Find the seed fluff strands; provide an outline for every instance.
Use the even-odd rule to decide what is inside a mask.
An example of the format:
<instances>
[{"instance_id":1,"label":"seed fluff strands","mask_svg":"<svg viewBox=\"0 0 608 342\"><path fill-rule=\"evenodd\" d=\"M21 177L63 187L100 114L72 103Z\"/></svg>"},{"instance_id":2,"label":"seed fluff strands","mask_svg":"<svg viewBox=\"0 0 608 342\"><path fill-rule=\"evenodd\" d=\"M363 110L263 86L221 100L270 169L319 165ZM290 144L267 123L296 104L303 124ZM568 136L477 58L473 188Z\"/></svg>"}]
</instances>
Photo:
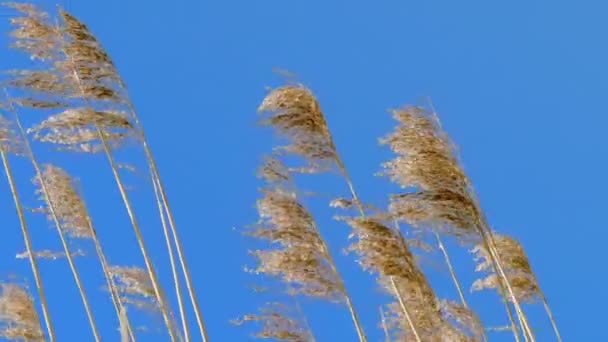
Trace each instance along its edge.
<instances>
[{"instance_id":1,"label":"seed fluff strands","mask_svg":"<svg viewBox=\"0 0 608 342\"><path fill-rule=\"evenodd\" d=\"M55 341L54 329L51 321L44 289L37 261L34 250L32 246L29 229L25 218L23 206L19 197L12 171L7 154L8 152L17 153L21 150L18 137L13 130L9 121L0 115L0 155L2 159L5 173L9 184L20 223L20 226L23 237L27 255L33 273L37 291L41 302L42 310L48 337L51 342Z\"/></svg>"},{"instance_id":2,"label":"seed fluff strands","mask_svg":"<svg viewBox=\"0 0 608 342\"><path fill-rule=\"evenodd\" d=\"M174 217L168 201L167 194L156 163L146 138L143 128L133 104L129 98L126 84L117 71L111 59L97 40L84 24L71 14L61 10L61 15L66 25L65 31L71 39L71 47L67 49L67 54L73 56L72 60L76 66L75 73L82 83L92 79L93 85L83 90L91 89L97 98L103 98L107 97L125 106L130 119L133 123L132 132L143 146L150 172L152 182L157 188L155 192L156 201L162 203L162 207L166 212L167 223L171 231L171 235L177 251L178 260L186 282L186 286L195 315L201 336L204 342L208 340L206 329L193 285L181 242L177 230ZM178 284L176 284L176 292L181 308L183 306ZM187 338L186 318L182 316L182 320ZM115 87L108 87L106 83L112 83ZM158 213L164 221L162 210Z\"/></svg>"},{"instance_id":3,"label":"seed fluff strands","mask_svg":"<svg viewBox=\"0 0 608 342\"><path fill-rule=\"evenodd\" d=\"M317 100L310 90L300 85L288 85L273 90L267 95L259 108L260 112L269 114L262 122L271 126L289 141L288 145L278 148L279 152L300 156L308 164L301 170L307 172L315 172L332 169L332 165L336 165L347 184L352 196L352 200L359 211L360 217L346 220L353 229L353 236L358 237L360 245L355 244L351 249L358 251L362 266L368 269L372 269L379 274L381 283L388 281L392 288L391 293L397 298L408 324L409 331L419 342L422 337L411 313L401 288L405 285L417 288L421 286L420 282L410 281L414 279L419 280L425 278L412 263L412 258L407 258L410 253L401 235L384 225L376 219L368 217L365 212L365 206L361 203L345 166L338 154L323 113ZM375 250L376 243L390 241L392 249ZM368 253L377 258L386 258L377 265L373 262L369 264ZM410 277L397 278L393 266L401 270L401 276L406 274ZM333 201L333 205L340 206L345 203ZM378 233L370 238L370 232ZM412 270L416 270L416 276L412 276ZM424 308L432 307L434 302Z\"/></svg>"},{"instance_id":4,"label":"seed fluff strands","mask_svg":"<svg viewBox=\"0 0 608 342\"><path fill-rule=\"evenodd\" d=\"M456 161L451 152L452 148L448 138L441 132L437 132L435 128L435 117L419 116L414 107L395 113L395 117L404 117L401 121L407 121L410 125L398 127L392 135L380 141L385 144L389 144L398 157L383 164L384 173L403 188L416 187L426 190L439 188L443 190L443 196L439 193L421 192L410 198L403 196L401 201L392 201L392 211L416 227L430 228L444 259L463 306L468 307L463 291L440 233L450 233L459 237L467 234L470 223L469 218L458 210L458 203L464 203L464 208L472 208L471 204L466 202L466 198L460 198L459 194L466 194L466 177L458 166ZM442 215L448 220L461 223L452 227L446 226L439 222L438 226L427 227L429 222L434 223L441 220ZM454 192L447 192L448 187ZM432 210L438 210L435 215ZM433 221L433 215L438 217Z\"/></svg>"},{"instance_id":5,"label":"seed fluff strands","mask_svg":"<svg viewBox=\"0 0 608 342\"><path fill-rule=\"evenodd\" d=\"M33 299L23 286L12 283L2 283L0 287L0 336L9 340L37 341L41 342L45 341L39 318L34 306Z\"/></svg>"},{"instance_id":6,"label":"seed fluff strands","mask_svg":"<svg viewBox=\"0 0 608 342\"><path fill-rule=\"evenodd\" d=\"M62 227L70 237L75 238L91 239L94 243L97 255L100 262L117 316L120 322L124 308L117 293L113 278L109 271L109 265L93 224L83 199L76 189L76 185L72 177L59 167L48 164L43 166L42 177L46 183L51 202L56 204L55 211L62 225ZM134 341L132 329L126 316L123 323Z\"/></svg>"},{"instance_id":7,"label":"seed fluff strands","mask_svg":"<svg viewBox=\"0 0 608 342\"><path fill-rule=\"evenodd\" d=\"M259 338L269 338L281 341L300 342L314 342L315 339L307 325L304 318L300 318L298 314L294 312L292 307L280 302L268 302L260 309L259 313L246 315L239 319L231 322L236 325L241 325L247 322L258 322L261 326L260 330L255 336Z\"/></svg>"},{"instance_id":8,"label":"seed fluff strands","mask_svg":"<svg viewBox=\"0 0 608 342\"><path fill-rule=\"evenodd\" d=\"M414 226L434 229L435 232L445 233L464 238L479 236L483 242L489 246L493 262L507 290L506 294L511 298L526 339L534 340L528 321L516 297L512 286L509 282L495 249L494 242L487 222L473 193L472 187L454 155L452 146L447 136L442 130L435 114L423 108L410 106L392 112L399 124L395 130L380 142L389 145L398 156L384 164L384 173L404 188L415 188L415 190L392 196L391 211L397 216Z\"/></svg>"},{"instance_id":9,"label":"seed fluff strands","mask_svg":"<svg viewBox=\"0 0 608 342\"><path fill-rule=\"evenodd\" d=\"M365 342L365 336L352 302L327 246L311 213L298 201L296 189L287 167L277 158L267 157L260 171L260 175L266 179L267 186L262 189L263 197L259 199L257 205L260 219L253 230L246 232L250 236L269 241L272 245L269 249L253 251L259 262L254 272L280 277L295 294L302 294L327 300L333 302L345 302L349 310L360 340Z\"/></svg>"},{"instance_id":10,"label":"seed fluff strands","mask_svg":"<svg viewBox=\"0 0 608 342\"><path fill-rule=\"evenodd\" d=\"M39 20L39 26L45 29L46 35L15 35L17 48L22 40L40 41L50 49L43 60L50 66L44 71L19 71L11 84L34 95L58 99L71 105L62 112L49 118L31 130L37 138L66 146L71 149L89 152L103 151L106 155L131 222L156 294L162 315L173 341L176 333L172 330L171 318L155 271L144 243L142 234L124 185L113 157L112 147L120 146L131 133L129 119L119 110L115 109L122 101L120 94L114 85L118 77L112 62L85 26L66 12L60 11L63 27L51 23L47 20ZM29 27L16 20L17 31L28 32ZM47 18L48 14L35 17L29 12L25 12L25 17L33 20L37 18Z\"/></svg>"},{"instance_id":11,"label":"seed fluff strands","mask_svg":"<svg viewBox=\"0 0 608 342\"><path fill-rule=\"evenodd\" d=\"M538 281L532 269L528 258L521 244L515 239L509 236L493 233L499 255L505 266L507 275L512 283L517 297L520 301L532 303L539 300L542 301L547 314L550 320L555 334L558 340L563 341L547 300L539 286ZM495 289L502 292L498 281L499 279L491 265L491 256L486 247L482 244L477 244L472 250L478 262L477 271L490 273L485 277L477 280L472 284L472 290L476 291L484 289Z\"/></svg>"},{"instance_id":12,"label":"seed fluff strands","mask_svg":"<svg viewBox=\"0 0 608 342\"><path fill-rule=\"evenodd\" d=\"M69 266L80 295L91 329L96 341L100 341L99 333L87 297L86 292L81 281L79 273L73 261L72 255L67 240L55 209L55 203L50 200L50 196L47 190L47 186L45 181L41 179L42 171L39 163L32 149L27 135L20 120L18 112L14 110L12 102L7 92L5 91L8 101L7 106L14 115L14 123L17 130L22 147L23 153L30 161L36 172L35 181L38 180L40 199L47 203L50 215L57 231Z\"/></svg>"}]
</instances>

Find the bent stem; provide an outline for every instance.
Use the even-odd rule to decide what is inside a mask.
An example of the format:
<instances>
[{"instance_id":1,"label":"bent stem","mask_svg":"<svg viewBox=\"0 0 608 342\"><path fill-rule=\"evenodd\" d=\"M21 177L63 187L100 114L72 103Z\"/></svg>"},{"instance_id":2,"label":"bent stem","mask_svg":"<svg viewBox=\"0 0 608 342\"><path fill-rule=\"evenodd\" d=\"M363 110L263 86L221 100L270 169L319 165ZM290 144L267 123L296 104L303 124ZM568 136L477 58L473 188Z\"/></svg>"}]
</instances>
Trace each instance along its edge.
<instances>
[{"instance_id":1,"label":"bent stem","mask_svg":"<svg viewBox=\"0 0 608 342\"><path fill-rule=\"evenodd\" d=\"M156 182L153 182L153 186L156 200L163 229L166 244L169 256L176 294L178 301L178 305L180 313L180 317L184 334L185 340L190 342L190 336L187 319L184 306L180 283L174 256L173 249L170 239L164 211L162 203L159 199L158 191L158 186Z\"/></svg>"},{"instance_id":2,"label":"bent stem","mask_svg":"<svg viewBox=\"0 0 608 342\"><path fill-rule=\"evenodd\" d=\"M55 335L48 308L48 305L45 294L37 262L32 245L28 227L25 218L24 212L18 193L6 152L4 148L0 148L0 153L5 171L17 212L24 241L29 260L40 300L47 333L51 342L55 342Z\"/></svg>"},{"instance_id":3,"label":"bent stem","mask_svg":"<svg viewBox=\"0 0 608 342\"><path fill-rule=\"evenodd\" d=\"M526 341L535 342L535 338L530 328L529 324L512 287L500 260L495 241L489 228L487 228L487 224L484 220L484 226L476 226L481 236L484 244L486 248L490 253L495 269L501 278L498 284L502 284L501 287L506 287L509 298L513 304ZM505 305L509 305L508 300Z\"/></svg>"},{"instance_id":4,"label":"bent stem","mask_svg":"<svg viewBox=\"0 0 608 342\"><path fill-rule=\"evenodd\" d=\"M189 269L187 265L186 260L180 238L179 238L173 214L169 204L166 192L155 160L146 138L143 128L133 104L129 99L127 86L121 78L120 84L127 95L127 106L130 112L146 156L147 161L151 174L152 182L158 186L158 191L155 195L158 202L160 194L160 199L166 212L173 240L177 251L179 263L185 278L186 286L194 311L202 341L207 342L209 339L195 291L193 286Z\"/></svg>"},{"instance_id":5,"label":"bent stem","mask_svg":"<svg viewBox=\"0 0 608 342\"><path fill-rule=\"evenodd\" d=\"M408 324L413 333L415 337L417 342L422 342L421 339L409 312L396 283L393 276L390 277L391 284L396 294L400 305Z\"/></svg>"},{"instance_id":6,"label":"bent stem","mask_svg":"<svg viewBox=\"0 0 608 342\"><path fill-rule=\"evenodd\" d=\"M79 291L81 299L87 315L92 332L96 341L99 342L100 338L96 324L82 283L78 272L75 265L61 224L55 208L55 204L49 195L46 182L44 179L40 166L34 154L25 131L22 125L17 112L14 112L15 119L15 123L22 138L25 149L25 152L30 160L36 172L37 177L40 182L40 187L48 205L51 217L56 227L70 268Z\"/></svg>"},{"instance_id":7,"label":"bent stem","mask_svg":"<svg viewBox=\"0 0 608 342\"><path fill-rule=\"evenodd\" d=\"M110 271L109 264L95 230L90 217L87 212L86 216L87 224L91 233L91 237L93 241L96 251L99 260L106 280L106 283L110 292L112 301L118 317L121 329L121 333L126 333L130 339L130 341L136 341L131 324L126 313L126 309L123 304L113 277Z\"/></svg>"},{"instance_id":8,"label":"bent stem","mask_svg":"<svg viewBox=\"0 0 608 342\"><path fill-rule=\"evenodd\" d=\"M541 291L540 295L543 305L548 316L550 320L554 331L559 342L562 342L562 338L558 328L552 312L548 303L548 301L543 293Z\"/></svg>"}]
</instances>

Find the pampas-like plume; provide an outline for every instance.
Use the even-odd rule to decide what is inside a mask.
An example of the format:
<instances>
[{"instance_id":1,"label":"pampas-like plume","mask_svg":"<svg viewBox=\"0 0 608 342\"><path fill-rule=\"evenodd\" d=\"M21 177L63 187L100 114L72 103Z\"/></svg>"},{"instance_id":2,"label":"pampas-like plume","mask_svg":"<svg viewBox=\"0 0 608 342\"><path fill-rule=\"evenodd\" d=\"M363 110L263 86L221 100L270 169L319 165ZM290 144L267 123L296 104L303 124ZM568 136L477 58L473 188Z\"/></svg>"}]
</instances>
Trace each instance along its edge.
<instances>
[{"instance_id":1,"label":"pampas-like plume","mask_svg":"<svg viewBox=\"0 0 608 342\"><path fill-rule=\"evenodd\" d=\"M268 302L260 309L259 313L246 315L240 319L232 321L233 324L240 325L249 322L259 322L261 325L260 331L254 335L259 338L269 338L281 341L300 342L314 342L315 338L307 325L304 318L299 317L290 306L280 302Z\"/></svg>"},{"instance_id":2,"label":"pampas-like plume","mask_svg":"<svg viewBox=\"0 0 608 342\"><path fill-rule=\"evenodd\" d=\"M22 47L34 57L36 49L28 48L29 40L38 41L37 45L44 46L50 50L42 57L51 63L45 71L16 71L12 84L31 92L24 102L38 108L50 108L64 105L70 107L64 112L52 117L32 130L42 140L61 144L64 149L88 152L104 151L106 155L138 239L148 269L159 299L165 322L169 325L168 310L164 308L166 303L160 297L160 285L150 262L133 209L114 161L111 148L118 147L129 137L135 137L143 146L150 169L151 181L159 188L155 193L157 201L161 203L160 209L166 211L168 224L175 247L202 338L208 340L202 317L172 213L168 203L166 192L134 107L128 97L126 85L119 75L110 57L87 27L74 16L61 10L62 27L52 24L46 19L48 15L35 15L31 10L23 11L29 20L36 20L45 31L45 35L35 35L19 34L19 31L28 31L29 26L21 25L26 20L18 20L14 22L18 27L13 36L16 40L15 47ZM69 127L56 127L60 119L64 119ZM176 289L180 308L183 307L181 293ZM123 124L132 120L134 124L131 128ZM181 316L182 322L186 327L186 317ZM128 118L122 116L123 112L127 114ZM159 212L162 221L163 213Z\"/></svg>"},{"instance_id":3,"label":"pampas-like plume","mask_svg":"<svg viewBox=\"0 0 608 342\"><path fill-rule=\"evenodd\" d=\"M119 315L124 309L117 292L116 286L109 270L109 265L84 201L82 197L76 189L76 183L74 179L62 169L53 165L48 164L43 166L42 178L46 184L46 189L49 196L49 202L55 204L55 212L61 224L62 229L73 238L78 238L91 239L94 243L97 255L100 262L117 316L119 320L124 319ZM131 337L133 333L127 318L124 323ZM40 179L36 179L36 183L40 185ZM44 196L41 190L39 190L40 196ZM52 220L48 208L49 219Z\"/></svg>"},{"instance_id":4,"label":"pampas-like plume","mask_svg":"<svg viewBox=\"0 0 608 342\"><path fill-rule=\"evenodd\" d=\"M23 206L18 193L11 166L7 154L10 153L20 153L22 149L23 145L19 137L13 129L11 123L1 115L0 117L0 155L2 159L4 170L8 181L20 224L20 226L29 262L33 273L37 291L41 302L42 311L48 336L51 342L55 341L54 329L52 325L45 293L34 249L31 241L29 229L25 218Z\"/></svg>"},{"instance_id":5,"label":"pampas-like plume","mask_svg":"<svg viewBox=\"0 0 608 342\"><path fill-rule=\"evenodd\" d=\"M16 41L15 45L20 48L20 41L39 41L50 49L43 59L46 63L46 71L18 71L11 85L19 87L32 95L35 101L45 101L49 98L58 98L60 103L65 103L69 106L62 112L49 118L32 129L41 140L59 143L72 149L90 152L103 151L106 155L134 230L156 294L163 317L172 339L175 339L168 308L162 294L159 281L144 243L141 231L113 156L112 148L119 144L121 139L128 135L130 126L128 120L119 109L125 102L120 90L121 82L112 61L96 39L80 21L65 11L60 11L63 26L51 23L47 15L38 15L29 10L19 8L27 19L14 21L18 31L28 31L30 26L21 24L26 21L37 21L37 26L46 31L45 35L12 34ZM27 52L31 53L32 49L26 48Z\"/></svg>"},{"instance_id":6,"label":"pampas-like plume","mask_svg":"<svg viewBox=\"0 0 608 342\"><path fill-rule=\"evenodd\" d=\"M360 217L346 221L352 225L360 224L365 228L371 221L366 218L365 207L361 202L358 196L345 166L338 154L324 115L317 100L310 90L301 85L288 85L273 90L266 97L259 108L260 112L269 114L263 122L270 125L281 135L289 141L288 145L278 148L280 152L302 157L307 164L299 169L304 172L314 172L323 171L337 167L348 186L353 199L345 201L355 204L360 213ZM418 341L420 341L420 337L412 320L398 287L398 280L393 277L391 269L387 276L392 284L393 289L392 293L397 297L410 324L410 328L415 334ZM374 265L373 258L365 259L361 262L364 267ZM404 243L398 243L398 249L407 248ZM346 203L343 201L332 203L339 206ZM390 262L398 264L400 260L393 260ZM376 270L382 274L386 269ZM382 251L389 254L396 251ZM360 254L364 257L368 254Z\"/></svg>"},{"instance_id":7,"label":"pampas-like plume","mask_svg":"<svg viewBox=\"0 0 608 342\"><path fill-rule=\"evenodd\" d=\"M560 333L547 300L542 291L539 285L523 247L515 238L501 234L493 233L496 246L499 255L504 264L507 274L513 286L517 298L523 302L534 303L532 302L542 301L547 314L551 322L554 331L559 341L562 340ZM495 289L498 291L505 291L500 287L499 278L493 268L490 253L484 244L478 243L472 250L478 263L476 270L488 273L485 277L475 281L472 286L472 290L476 291L486 289Z\"/></svg>"},{"instance_id":8,"label":"pampas-like plume","mask_svg":"<svg viewBox=\"0 0 608 342\"><path fill-rule=\"evenodd\" d=\"M345 302L349 310L361 342L366 340L351 299L347 292L343 281L338 272L332 257L311 213L298 201L294 183L288 170L279 159L268 157L260 170L260 175L267 181L267 186L262 189L263 197L259 199L257 204L260 220L247 234L270 242L274 245L269 249L253 251L260 264L252 271L280 277L294 294L302 294L325 299L334 302Z\"/></svg>"},{"instance_id":9,"label":"pampas-like plume","mask_svg":"<svg viewBox=\"0 0 608 342\"><path fill-rule=\"evenodd\" d=\"M9 283L2 283L0 287L0 336L12 340L38 341L42 342L45 340L41 327L39 318L34 306L33 299L24 287L17 284Z\"/></svg>"},{"instance_id":10,"label":"pampas-like plume","mask_svg":"<svg viewBox=\"0 0 608 342\"><path fill-rule=\"evenodd\" d=\"M430 228L436 233L443 233L467 238L480 238L485 245L489 246L493 264L502 279L500 284L506 288L505 295L511 298L526 338L534 342L534 337L512 286L509 281L495 247L489 227L474 195L472 186L456 159L453 146L442 129L434 112L418 107L409 106L392 112L399 124L393 132L381 140L383 144L388 144L397 156L392 160L383 164L384 173L403 188L414 188L415 190L393 196L391 203L391 212L403 220L416 227ZM515 329L513 334L518 336ZM507 312L511 310L507 305Z\"/></svg>"}]
</instances>

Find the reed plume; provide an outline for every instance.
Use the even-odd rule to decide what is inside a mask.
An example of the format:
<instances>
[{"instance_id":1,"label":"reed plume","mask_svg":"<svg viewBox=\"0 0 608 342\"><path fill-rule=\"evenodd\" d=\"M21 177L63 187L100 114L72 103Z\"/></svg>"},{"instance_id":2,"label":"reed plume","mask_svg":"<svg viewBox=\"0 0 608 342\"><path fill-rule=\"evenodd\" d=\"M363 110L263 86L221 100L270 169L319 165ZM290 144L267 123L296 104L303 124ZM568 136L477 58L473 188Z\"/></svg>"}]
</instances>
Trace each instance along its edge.
<instances>
[{"instance_id":1,"label":"reed plume","mask_svg":"<svg viewBox=\"0 0 608 342\"><path fill-rule=\"evenodd\" d=\"M26 8L15 7L25 15L12 21L18 27L12 34L16 41L15 47L26 46L25 51L31 53L38 50L29 47L33 45L43 45L48 49L45 55L33 54L32 57L42 59L46 68L42 70L27 70L14 72L14 77L11 84L29 94L35 102L57 99L66 106L63 111L50 117L30 130L36 138L58 144L68 149L87 152L103 151L107 158L133 228L156 294L163 317L172 339L175 339L168 308L161 291L160 284L146 248L141 231L111 150L123 144L124 138L134 134L130 122L122 109L125 101L121 95L119 77L112 61L86 26L67 12L59 10L63 26L51 23L47 14L30 5ZM30 32L33 26L29 22L36 22L36 32Z\"/></svg>"},{"instance_id":2,"label":"reed plume","mask_svg":"<svg viewBox=\"0 0 608 342\"><path fill-rule=\"evenodd\" d=\"M381 284L389 283L391 288L389 292L397 299L410 332L418 342L437 332L422 331L419 325L435 326L435 322L443 321L438 309L434 310L435 300L424 304L419 311L412 311L411 306L417 307L416 298L406 296L413 291L420 293L428 290L434 299L434 293L415 264L403 236L397 231L384 225L378 218L370 217L366 214L366 207L359 198L345 165L338 153L320 105L311 91L302 85L286 85L273 90L264 99L258 111L267 114L262 123L272 126L281 135L287 139L288 144L278 148L278 152L300 157L306 163L297 169L303 172L319 172L337 168L349 188L352 199L331 202L335 206L348 206L351 202L359 212L359 217L345 219L354 231L351 235L358 239L349 249L359 254L359 262L363 268L377 273ZM424 316L416 323L413 314Z\"/></svg>"},{"instance_id":3,"label":"reed plume","mask_svg":"<svg viewBox=\"0 0 608 342\"><path fill-rule=\"evenodd\" d=\"M116 313L119 320L127 330L133 341L134 339L133 332L127 317L122 317L121 313L125 311L124 307L119 297L114 280L109 270L109 264L102 247L83 198L76 189L76 183L74 179L62 169L56 166L47 163L43 168L41 179L45 182L49 197L51 203L55 203L55 213L67 235L73 238L89 239L93 241L98 258L100 262ZM50 216L49 209L46 214ZM40 183L39 178L35 182Z\"/></svg>"},{"instance_id":4,"label":"reed plume","mask_svg":"<svg viewBox=\"0 0 608 342\"><path fill-rule=\"evenodd\" d=\"M260 221L246 234L272 243L269 249L257 250L252 252L258 260L258 266L252 271L278 277L283 281L293 294L301 294L319 298L334 302L346 303L360 340L365 341L365 336L352 302L327 246L312 215L298 200L297 191L289 170L279 159L268 156L260 170L260 176L266 180L266 187L261 189L263 196L257 203Z\"/></svg>"},{"instance_id":5,"label":"reed plume","mask_svg":"<svg viewBox=\"0 0 608 342\"><path fill-rule=\"evenodd\" d=\"M315 339L304 318L299 316L297 310L294 310L292 306L289 306L282 302L267 302L259 311L259 313L246 315L239 319L231 322L236 325L240 325L249 322L258 322L261 326L259 332L255 333L255 337L262 338L268 338L281 341L300 342L314 342Z\"/></svg>"},{"instance_id":6,"label":"reed plume","mask_svg":"<svg viewBox=\"0 0 608 342\"><path fill-rule=\"evenodd\" d=\"M4 283L0 285L0 336L9 340L14 340L37 341L43 342L45 340L38 314L35 309L32 297L23 286L13 283Z\"/></svg>"},{"instance_id":7,"label":"reed plume","mask_svg":"<svg viewBox=\"0 0 608 342\"><path fill-rule=\"evenodd\" d=\"M506 288L505 294L511 299L526 338L535 341L529 324L506 274L496 249L488 224L475 196L469 180L456 159L453 146L442 129L434 112L418 107L409 106L392 112L399 124L393 132L380 141L384 144L388 144L397 156L392 160L383 164L384 173L403 188L414 190L392 196L390 211L401 219L414 226L429 229L436 233L453 235L464 241L478 238L489 247L493 264L501 278L501 285ZM513 334L517 337L518 333L515 329ZM507 313L511 310L507 304Z\"/></svg>"},{"instance_id":8,"label":"reed plume","mask_svg":"<svg viewBox=\"0 0 608 342\"><path fill-rule=\"evenodd\" d=\"M521 244L514 238L503 234L493 233L497 251L504 265L507 274L512 284L517 299L523 302L531 303L542 301L547 314L551 322L555 334L558 340L563 341L547 300L540 287L536 276L533 271L528 258ZM475 281L472 286L472 290L476 291L486 289L494 289L498 291L504 291L500 286L499 279L495 271L491 265L491 255L487 248L482 244L477 244L472 250L478 263L476 271L488 273L486 276Z\"/></svg>"},{"instance_id":9,"label":"reed plume","mask_svg":"<svg viewBox=\"0 0 608 342\"><path fill-rule=\"evenodd\" d=\"M25 218L24 209L20 199L13 173L7 153L21 154L22 150L22 144L20 138L16 133L12 126L11 122L2 116L0 116L0 155L2 159L4 169L11 191L18 217L28 259L31 267L35 282L37 291L41 302L43 316L48 337L51 342L55 341L54 329L51 320L45 293L34 249L31 241L29 229Z\"/></svg>"}]
</instances>

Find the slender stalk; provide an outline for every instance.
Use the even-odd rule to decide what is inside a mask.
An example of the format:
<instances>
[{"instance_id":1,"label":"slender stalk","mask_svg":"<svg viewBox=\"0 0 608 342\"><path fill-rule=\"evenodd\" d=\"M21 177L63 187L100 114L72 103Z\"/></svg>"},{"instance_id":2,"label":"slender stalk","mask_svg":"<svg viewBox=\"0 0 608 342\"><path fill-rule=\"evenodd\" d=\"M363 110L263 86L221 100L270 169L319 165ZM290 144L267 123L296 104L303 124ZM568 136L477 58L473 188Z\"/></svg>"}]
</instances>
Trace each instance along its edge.
<instances>
[{"instance_id":1,"label":"slender stalk","mask_svg":"<svg viewBox=\"0 0 608 342\"><path fill-rule=\"evenodd\" d=\"M163 205L159 199L158 192L158 186L156 182L153 182L153 186L156 200L160 216L167 249L168 250L175 290L178 301L178 305L180 313L180 317L184 334L185 340L190 342L190 336L187 319L184 306L181 289L179 278L177 271L177 267L175 261L172 244L170 238L165 216Z\"/></svg>"},{"instance_id":2,"label":"slender stalk","mask_svg":"<svg viewBox=\"0 0 608 342\"><path fill-rule=\"evenodd\" d=\"M539 294L543 303L546 312L551 322L554 331L559 342L562 342L562 338L560 333L553 315L547 300L543 293L542 292Z\"/></svg>"},{"instance_id":3,"label":"slender stalk","mask_svg":"<svg viewBox=\"0 0 608 342\"><path fill-rule=\"evenodd\" d=\"M352 181L344 164L336 152L334 159L349 189L354 202L357 207L361 217L366 217L365 211L362 203L359 198ZM414 324L408 311L401 293L398 288L393 276L390 277L391 284L405 316L408 323L417 340L417 342L421 342L419 334ZM337 150L334 144L334 150L337 151ZM403 242L403 238L401 235L402 240Z\"/></svg>"},{"instance_id":4,"label":"slender stalk","mask_svg":"<svg viewBox=\"0 0 608 342\"><path fill-rule=\"evenodd\" d=\"M50 213L56 227L70 268L79 291L81 299L87 315L92 332L96 341L98 342L101 340L99 334L85 291L78 272L75 265L62 227L58 216L55 209L55 205L49 195L46 183L43 176L40 166L33 152L28 138L19 118L18 113L14 112L16 126L22 138L27 155L35 169L38 178L40 182L40 186L49 208Z\"/></svg>"},{"instance_id":5,"label":"slender stalk","mask_svg":"<svg viewBox=\"0 0 608 342\"><path fill-rule=\"evenodd\" d=\"M415 337L417 342L422 342L418 332L409 312L396 283L393 276L390 277L391 284L396 294L400 305L408 324L413 333Z\"/></svg>"},{"instance_id":6,"label":"slender stalk","mask_svg":"<svg viewBox=\"0 0 608 342\"><path fill-rule=\"evenodd\" d=\"M175 244L181 268L185 278L186 286L194 311L202 340L206 342L209 340L207 332L192 281L189 269L187 265L186 260L180 238L179 238L173 214L169 204L165 188L159 173L157 165L144 133L143 127L140 121L134 106L130 100L128 94L128 88L121 78L120 84L126 94L127 101L127 105L141 141L152 176L152 181L158 185L160 198L166 211L167 216L172 235L173 240ZM158 201L158 194L156 196Z\"/></svg>"},{"instance_id":7,"label":"slender stalk","mask_svg":"<svg viewBox=\"0 0 608 342\"><path fill-rule=\"evenodd\" d=\"M471 198L474 202L477 209L480 214L478 225L474 226L478 234L482 239L486 247L490 253L491 258L498 275L503 279L499 283L505 282L503 283L515 308L518 319L522 328L523 334L527 341L535 342L534 336L531 330L525 314L515 294L511 284L502 265L491 230L488 225L487 221L480 208L479 201L472 190L470 193ZM436 115L436 111L429 96L427 100L430 108L434 115ZM437 123L441 129L441 126L437 119ZM471 185L470 190L473 189Z\"/></svg>"},{"instance_id":8,"label":"slender stalk","mask_svg":"<svg viewBox=\"0 0 608 342\"><path fill-rule=\"evenodd\" d=\"M381 322L383 330L385 337L385 342L391 342L391 340L389 330L387 324L385 315L383 310L382 307L379 307L380 316L381 318Z\"/></svg>"},{"instance_id":9,"label":"slender stalk","mask_svg":"<svg viewBox=\"0 0 608 342\"><path fill-rule=\"evenodd\" d=\"M143 237L125 188L119 173L108 142L101 129L97 123L95 123L96 132L100 140L109 163L121 196L129 217L145 262L161 312L169 333L171 341L175 341L175 335L173 330L171 321L160 286L158 279L144 243ZM62 48L64 54L68 59L72 67L72 72L83 99L88 107L94 109L84 89L81 78L79 74L72 56L65 50L65 43ZM57 24L57 29L59 36L63 38L63 33Z\"/></svg>"},{"instance_id":10,"label":"slender stalk","mask_svg":"<svg viewBox=\"0 0 608 342\"><path fill-rule=\"evenodd\" d=\"M528 323L527 318L521 307L504 269L497 250L495 241L484 219L483 221L483 226L479 226L477 227L486 247L488 250L498 273L503 280L498 283L503 283L507 290L510 298L514 305L519 322L522 327L524 338L527 335L526 341L535 342L535 338Z\"/></svg>"},{"instance_id":11,"label":"slender stalk","mask_svg":"<svg viewBox=\"0 0 608 342\"><path fill-rule=\"evenodd\" d=\"M32 245L29 232L25 218L24 212L18 193L8 158L4 149L0 147L0 153L5 171L17 212L23 237L28 255L28 258L31 266L40 300L47 333L50 341L55 342L55 335L48 308L48 305L45 294L37 262Z\"/></svg>"},{"instance_id":12,"label":"slender stalk","mask_svg":"<svg viewBox=\"0 0 608 342\"><path fill-rule=\"evenodd\" d=\"M120 298L114 278L109 269L109 264L95 230L90 217L87 212L86 217L88 226L91 232L91 238L93 241L106 281L108 288L110 292L112 301L119 319L121 330L124 329L131 341L135 342L136 341L131 324L130 324L126 310Z\"/></svg>"},{"instance_id":13,"label":"slender stalk","mask_svg":"<svg viewBox=\"0 0 608 342\"><path fill-rule=\"evenodd\" d=\"M442 253L446 264L450 273L451 277L459 295L462 304L465 308L469 308L468 304L465 298L459 281L456 275L451 259L443 242L439 234L435 232L434 234L437 241L438 248Z\"/></svg>"}]
</instances>

